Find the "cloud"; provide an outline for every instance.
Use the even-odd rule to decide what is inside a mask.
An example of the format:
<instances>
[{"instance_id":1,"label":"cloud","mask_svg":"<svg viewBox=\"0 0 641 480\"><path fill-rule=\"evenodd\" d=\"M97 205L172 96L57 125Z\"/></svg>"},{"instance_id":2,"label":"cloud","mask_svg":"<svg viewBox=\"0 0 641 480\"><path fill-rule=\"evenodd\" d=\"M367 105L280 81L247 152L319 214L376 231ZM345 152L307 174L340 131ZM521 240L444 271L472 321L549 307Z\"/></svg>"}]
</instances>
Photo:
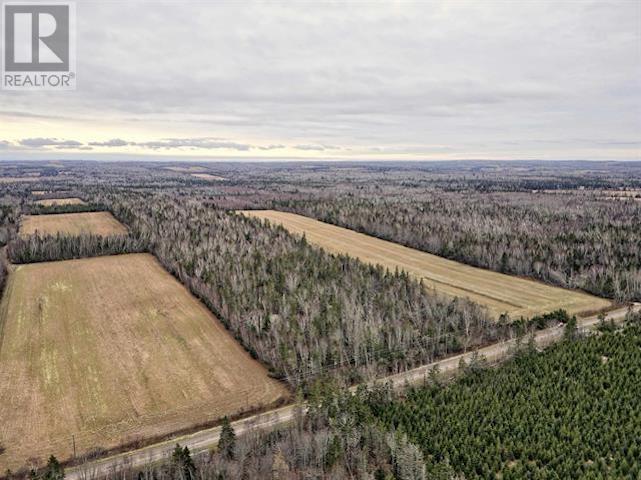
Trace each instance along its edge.
<instances>
[{"instance_id":1,"label":"cloud","mask_svg":"<svg viewBox=\"0 0 641 480\"><path fill-rule=\"evenodd\" d=\"M54 138L27 138L19 141L20 145L25 147L38 148L50 146L54 146L58 148L77 148L83 146L83 143L75 140L62 140Z\"/></svg>"},{"instance_id":2,"label":"cloud","mask_svg":"<svg viewBox=\"0 0 641 480\"><path fill-rule=\"evenodd\" d=\"M308 151L324 151L325 149L326 148L321 145L312 145L298 144L300 145L296 145L292 148L299 150Z\"/></svg>"},{"instance_id":3,"label":"cloud","mask_svg":"<svg viewBox=\"0 0 641 480\"><path fill-rule=\"evenodd\" d=\"M212 137L201 137L199 138L168 138L156 140L142 141L128 141L120 138L116 138L105 141L91 141L86 145L81 142L74 140L64 140L56 138L28 138L20 140L19 143L22 147L39 149L45 147L54 147L57 149L66 149L91 150L96 147L120 148L129 146L155 150L164 149L168 150L175 149L230 149L240 151L246 151L252 148L257 148L249 144L230 141ZM280 148L283 146L273 146Z\"/></svg>"},{"instance_id":4,"label":"cloud","mask_svg":"<svg viewBox=\"0 0 641 480\"><path fill-rule=\"evenodd\" d=\"M169 138L155 141L139 142L132 142L129 144L145 148L156 149L176 149L180 148L203 149L231 149L241 151L246 151L253 147L248 144L240 143L229 141L225 141L215 138Z\"/></svg>"},{"instance_id":5,"label":"cloud","mask_svg":"<svg viewBox=\"0 0 641 480\"><path fill-rule=\"evenodd\" d=\"M74 146L72 147L63 145L59 145L55 147L56 149L61 150L71 149L83 151L89 151L93 150L93 147L89 146Z\"/></svg>"},{"instance_id":6,"label":"cloud","mask_svg":"<svg viewBox=\"0 0 641 480\"><path fill-rule=\"evenodd\" d=\"M100 142L89 142L90 147L91 146L102 147L121 147L129 145L131 143L121 139L111 139L111 140Z\"/></svg>"},{"instance_id":7,"label":"cloud","mask_svg":"<svg viewBox=\"0 0 641 480\"><path fill-rule=\"evenodd\" d=\"M573 142L570 138L639 140L641 101L639 8L635 2L586 2L560 2L551 16L547 2L379 2L367 5L320 2L286 6L262 2L239 5L233 2L154 2L152 16L146 2L128 2L126 17L115 2L78 2L79 30L83 49L101 54L79 56L78 70L82 73L82 87L68 95L14 95L0 91L1 116L11 122L11 136L5 138L72 136L91 139L94 132L107 132L114 140L97 140L88 146L117 149L136 146L148 152L171 150L187 155L191 151L230 150L249 157L291 146L308 157L324 157L335 153L331 146L340 144L343 155L369 154L377 146L385 153L411 149L415 157L432 152L431 145L448 145L458 154L531 156L586 157L586 152L615 157L639 156L634 144L597 145ZM141 143L123 145L117 140L130 136ZM555 140L568 139L558 143L533 142L527 139ZM212 130L226 138L210 138ZM108 30L95 28L101 24L111 25Z\"/></svg>"},{"instance_id":8,"label":"cloud","mask_svg":"<svg viewBox=\"0 0 641 480\"><path fill-rule=\"evenodd\" d=\"M272 145L262 146L257 147L261 150L265 150L265 151L277 149L281 149L286 148L285 145L277 144L270 144Z\"/></svg>"},{"instance_id":9,"label":"cloud","mask_svg":"<svg viewBox=\"0 0 641 480\"><path fill-rule=\"evenodd\" d=\"M0 111L0 117L8 117L28 119L41 119L46 120L59 119L64 118L56 115L43 114L39 114L26 112L14 111Z\"/></svg>"},{"instance_id":10,"label":"cloud","mask_svg":"<svg viewBox=\"0 0 641 480\"><path fill-rule=\"evenodd\" d=\"M305 151L316 151L335 150L339 150L342 148L337 146L331 145L308 144L299 144L292 147L295 149Z\"/></svg>"},{"instance_id":11,"label":"cloud","mask_svg":"<svg viewBox=\"0 0 641 480\"><path fill-rule=\"evenodd\" d=\"M3 141L0 141L0 150L5 150L10 148L12 144L9 142L5 140L1 140Z\"/></svg>"}]
</instances>

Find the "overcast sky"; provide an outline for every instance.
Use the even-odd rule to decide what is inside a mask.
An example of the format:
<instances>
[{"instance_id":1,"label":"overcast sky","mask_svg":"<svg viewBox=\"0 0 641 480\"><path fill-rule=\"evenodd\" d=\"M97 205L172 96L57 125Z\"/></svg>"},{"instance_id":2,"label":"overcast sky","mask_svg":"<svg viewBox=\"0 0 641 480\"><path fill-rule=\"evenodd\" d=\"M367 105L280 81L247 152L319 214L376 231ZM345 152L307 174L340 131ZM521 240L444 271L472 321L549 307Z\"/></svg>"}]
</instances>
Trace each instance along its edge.
<instances>
[{"instance_id":1,"label":"overcast sky","mask_svg":"<svg viewBox=\"0 0 641 480\"><path fill-rule=\"evenodd\" d=\"M0 158L107 158L174 157L270 159L290 158L379 159L641 159L641 1L506 2L475 1L423 2L298 3L81 1L77 2L78 36L78 90L71 92L26 92L0 91Z\"/></svg>"}]
</instances>

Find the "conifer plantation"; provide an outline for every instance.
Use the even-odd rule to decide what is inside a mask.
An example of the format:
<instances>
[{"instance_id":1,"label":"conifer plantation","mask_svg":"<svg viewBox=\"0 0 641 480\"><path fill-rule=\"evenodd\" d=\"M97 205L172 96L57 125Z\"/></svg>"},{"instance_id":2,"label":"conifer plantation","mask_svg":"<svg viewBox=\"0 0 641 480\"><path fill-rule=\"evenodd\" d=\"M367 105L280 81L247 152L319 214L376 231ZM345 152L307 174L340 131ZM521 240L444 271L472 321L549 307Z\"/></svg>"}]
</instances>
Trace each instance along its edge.
<instances>
[{"instance_id":1,"label":"conifer plantation","mask_svg":"<svg viewBox=\"0 0 641 480\"><path fill-rule=\"evenodd\" d=\"M370 414L385 427L405 433L423 452L429 466L446 460L468 478L487 478L520 479L524 478L605 479L637 478L641 473L641 384L638 380L641 373L641 325L638 320L621 331L610 331L577 340L568 340L541 354L526 350L497 370L488 370L472 364L461 379L446 387L438 384L411 389L400 399L391 399L386 392L373 392L362 402Z\"/></svg>"}]
</instances>

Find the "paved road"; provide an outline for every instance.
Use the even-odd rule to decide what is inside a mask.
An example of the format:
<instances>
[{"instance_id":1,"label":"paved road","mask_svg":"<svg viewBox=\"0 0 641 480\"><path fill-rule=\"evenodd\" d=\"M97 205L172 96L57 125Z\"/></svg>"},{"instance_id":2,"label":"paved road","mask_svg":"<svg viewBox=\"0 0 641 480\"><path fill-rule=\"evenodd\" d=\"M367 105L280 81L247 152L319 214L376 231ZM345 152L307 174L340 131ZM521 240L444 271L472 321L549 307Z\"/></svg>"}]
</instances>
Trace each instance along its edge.
<instances>
[{"instance_id":1,"label":"paved road","mask_svg":"<svg viewBox=\"0 0 641 480\"><path fill-rule=\"evenodd\" d=\"M165 458L170 455L176 443L186 446L194 453L202 452L217 445L221 428L215 427L135 450L98 460L78 468L71 468L66 471L66 480L88 480L103 476L122 466L138 467ZM515 347L516 339L491 345L475 351L451 357L405 372L383 378L371 383L380 383L393 382L397 387L423 382L430 370L437 366L442 374L451 373L458 369L461 359L469 360L476 352L484 357L491 363L495 363L509 356ZM289 405L264 413L231 423L238 436L253 429L265 429L291 422L303 407ZM537 346L544 347L561 339L563 335L563 325L536 332L535 341ZM628 311L627 307L610 312L605 318L617 321L623 320ZM599 323L597 315L579 320L579 328L591 328ZM634 304L633 309L641 312L641 304Z\"/></svg>"}]
</instances>

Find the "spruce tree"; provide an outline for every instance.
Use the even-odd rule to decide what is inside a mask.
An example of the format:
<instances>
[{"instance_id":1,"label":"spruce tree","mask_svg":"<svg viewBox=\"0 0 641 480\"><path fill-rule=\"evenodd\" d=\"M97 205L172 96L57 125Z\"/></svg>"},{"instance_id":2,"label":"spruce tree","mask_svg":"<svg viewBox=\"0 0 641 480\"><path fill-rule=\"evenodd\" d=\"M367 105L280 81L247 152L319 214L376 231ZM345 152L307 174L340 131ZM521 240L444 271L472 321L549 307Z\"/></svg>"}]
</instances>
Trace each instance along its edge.
<instances>
[{"instance_id":1,"label":"spruce tree","mask_svg":"<svg viewBox=\"0 0 641 480\"><path fill-rule=\"evenodd\" d=\"M577 322L576 316L573 316L567 323L564 332L564 340L572 340L576 339L578 335L578 331Z\"/></svg>"},{"instance_id":2,"label":"spruce tree","mask_svg":"<svg viewBox=\"0 0 641 480\"><path fill-rule=\"evenodd\" d=\"M230 460L234 458L235 445L236 441L236 436L232 426L231 425L228 417L224 417L220 436L218 445L218 449L224 457Z\"/></svg>"},{"instance_id":3,"label":"spruce tree","mask_svg":"<svg viewBox=\"0 0 641 480\"><path fill-rule=\"evenodd\" d=\"M48 461L43 477L44 480L63 480L65 476L63 468L55 456L51 455Z\"/></svg>"},{"instance_id":4,"label":"spruce tree","mask_svg":"<svg viewBox=\"0 0 641 480\"><path fill-rule=\"evenodd\" d=\"M194 478L196 469L195 465L191 457L188 447L181 448L180 444L177 444L172 454L171 465L171 474L172 478L183 479L189 480Z\"/></svg>"}]
</instances>

